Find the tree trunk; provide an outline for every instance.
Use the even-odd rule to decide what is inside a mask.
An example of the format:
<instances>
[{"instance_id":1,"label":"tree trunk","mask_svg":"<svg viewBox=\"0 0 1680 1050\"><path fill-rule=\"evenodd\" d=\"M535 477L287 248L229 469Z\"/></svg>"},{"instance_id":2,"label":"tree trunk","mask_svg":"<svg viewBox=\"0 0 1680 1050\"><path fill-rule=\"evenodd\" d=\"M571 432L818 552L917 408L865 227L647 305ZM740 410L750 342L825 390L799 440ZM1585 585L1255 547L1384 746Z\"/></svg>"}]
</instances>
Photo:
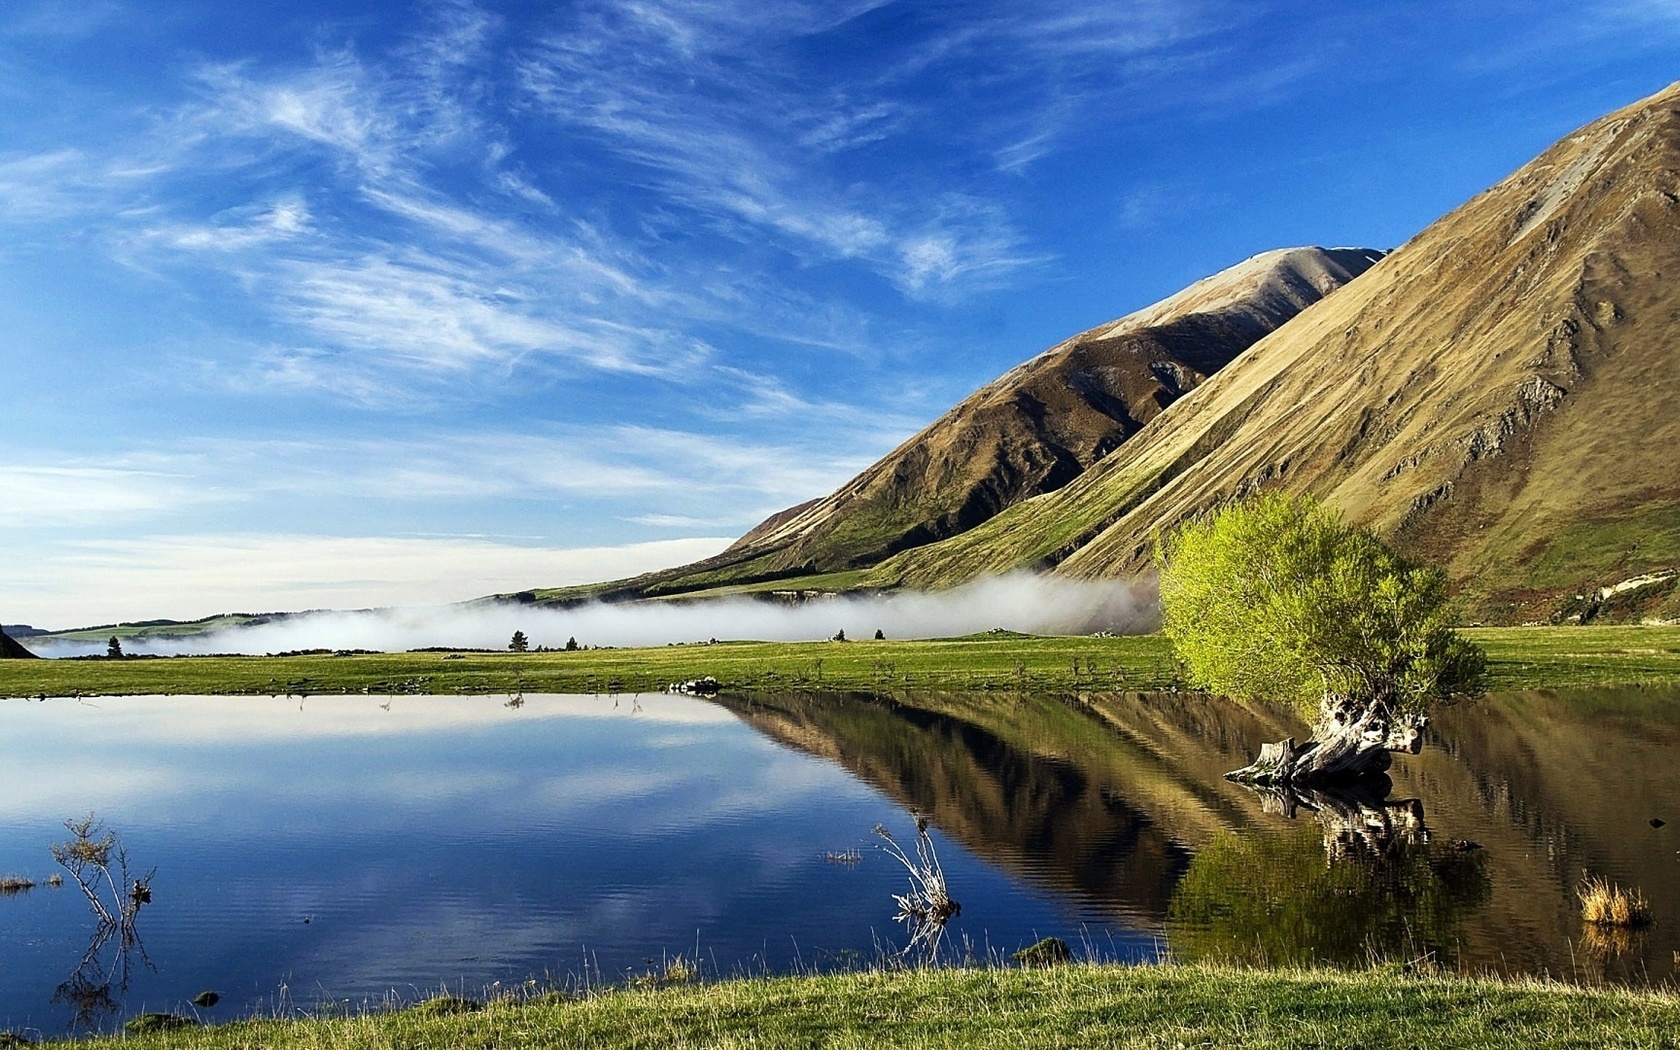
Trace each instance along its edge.
<instances>
[{"instance_id":1,"label":"tree trunk","mask_svg":"<svg viewBox=\"0 0 1680 1050\"><path fill-rule=\"evenodd\" d=\"M1294 738L1262 746L1258 759L1248 767L1225 774L1227 779L1248 784L1309 786L1344 783L1384 773L1391 765L1391 752L1418 754L1422 745L1422 731L1428 720L1423 715L1393 714L1385 701L1362 703L1346 697L1326 697L1311 740L1297 748Z\"/></svg>"}]
</instances>

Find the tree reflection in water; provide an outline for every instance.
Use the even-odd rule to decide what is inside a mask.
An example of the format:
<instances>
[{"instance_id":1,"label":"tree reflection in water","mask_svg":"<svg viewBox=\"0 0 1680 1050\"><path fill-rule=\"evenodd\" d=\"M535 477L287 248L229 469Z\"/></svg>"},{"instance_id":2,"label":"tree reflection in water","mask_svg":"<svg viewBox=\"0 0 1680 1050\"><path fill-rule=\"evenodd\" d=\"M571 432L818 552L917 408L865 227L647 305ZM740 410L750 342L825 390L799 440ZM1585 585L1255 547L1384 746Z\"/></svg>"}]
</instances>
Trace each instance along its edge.
<instances>
[{"instance_id":1,"label":"tree reflection in water","mask_svg":"<svg viewBox=\"0 0 1680 1050\"><path fill-rule=\"evenodd\" d=\"M127 992L135 962L155 971L136 928L131 920L118 926L103 922L99 923L77 968L68 979L56 987L51 1002L71 1008L70 1030L94 1030L121 1011L122 997Z\"/></svg>"},{"instance_id":2,"label":"tree reflection in water","mask_svg":"<svg viewBox=\"0 0 1680 1050\"><path fill-rule=\"evenodd\" d=\"M1169 909L1169 944L1178 958L1228 960L1262 965L1353 964L1394 961L1448 964L1455 958L1459 922L1491 896L1484 850L1467 843L1432 843L1418 799L1389 799L1386 779L1358 785L1324 789L1258 789L1264 809L1296 820L1303 809L1315 815L1321 836L1221 832L1197 855L1175 891Z\"/></svg>"}]
</instances>

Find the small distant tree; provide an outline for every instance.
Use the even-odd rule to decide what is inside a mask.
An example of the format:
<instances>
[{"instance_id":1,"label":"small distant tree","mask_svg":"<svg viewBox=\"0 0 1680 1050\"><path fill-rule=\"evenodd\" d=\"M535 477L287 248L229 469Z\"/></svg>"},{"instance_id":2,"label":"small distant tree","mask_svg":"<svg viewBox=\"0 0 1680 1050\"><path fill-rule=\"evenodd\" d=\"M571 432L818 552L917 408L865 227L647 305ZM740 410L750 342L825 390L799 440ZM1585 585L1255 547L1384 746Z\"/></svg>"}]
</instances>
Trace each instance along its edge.
<instances>
[{"instance_id":1,"label":"small distant tree","mask_svg":"<svg viewBox=\"0 0 1680 1050\"><path fill-rule=\"evenodd\" d=\"M1453 632L1444 574L1397 555L1366 529L1343 525L1334 513L1310 499L1271 495L1226 507L1192 521L1168 537L1158 550L1164 630L1196 686L1235 697L1292 702L1313 719L1313 740L1297 749L1292 739L1264 748L1258 762L1230 776L1257 783L1308 783L1380 772L1389 766L1389 751L1418 752L1428 706L1452 695L1479 691L1484 676L1485 654Z\"/></svg>"},{"instance_id":2,"label":"small distant tree","mask_svg":"<svg viewBox=\"0 0 1680 1050\"><path fill-rule=\"evenodd\" d=\"M107 658L116 659L124 656L120 638L116 636L111 636L107 645Z\"/></svg>"},{"instance_id":3,"label":"small distant tree","mask_svg":"<svg viewBox=\"0 0 1680 1050\"><path fill-rule=\"evenodd\" d=\"M565 651L576 651L579 649L579 645L574 635L573 637L569 637L565 645Z\"/></svg>"},{"instance_id":4,"label":"small distant tree","mask_svg":"<svg viewBox=\"0 0 1680 1050\"><path fill-rule=\"evenodd\" d=\"M877 629L874 635L874 640L885 640L884 630Z\"/></svg>"},{"instance_id":5,"label":"small distant tree","mask_svg":"<svg viewBox=\"0 0 1680 1050\"><path fill-rule=\"evenodd\" d=\"M840 628L831 640L837 642L845 642L847 639L844 630Z\"/></svg>"},{"instance_id":6,"label":"small distant tree","mask_svg":"<svg viewBox=\"0 0 1680 1050\"><path fill-rule=\"evenodd\" d=\"M515 630L512 635L508 645L508 649L513 652L527 652L529 648L529 643L527 637L522 630Z\"/></svg>"}]
</instances>

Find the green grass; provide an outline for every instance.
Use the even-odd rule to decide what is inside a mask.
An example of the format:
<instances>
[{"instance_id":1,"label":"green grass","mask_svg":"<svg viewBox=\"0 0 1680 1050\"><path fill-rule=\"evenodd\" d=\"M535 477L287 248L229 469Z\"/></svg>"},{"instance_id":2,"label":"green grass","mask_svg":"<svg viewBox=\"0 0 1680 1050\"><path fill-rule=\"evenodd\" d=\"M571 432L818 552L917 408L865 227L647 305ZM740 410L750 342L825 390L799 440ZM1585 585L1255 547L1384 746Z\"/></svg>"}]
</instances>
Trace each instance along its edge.
<instances>
[{"instance_id":1,"label":"green grass","mask_svg":"<svg viewBox=\"0 0 1680 1050\"><path fill-rule=\"evenodd\" d=\"M792 576L741 584L706 586L702 596L707 600L747 594L760 594L779 591L839 593L867 591L872 583L868 569L857 569L843 571ZM694 600L700 596L700 592L667 595L661 600Z\"/></svg>"},{"instance_id":2,"label":"green grass","mask_svg":"<svg viewBox=\"0 0 1680 1050\"><path fill-rule=\"evenodd\" d=\"M989 634L945 641L749 642L539 653L401 653L380 655L0 661L0 696L160 694L244 694L592 692L655 691L670 683L710 675L732 690L822 689L885 692L912 690L1074 692L1171 687L1179 677L1167 640L1158 635L1115 638L1067 637L1052 638ZM1680 684L1680 627L1477 628L1464 633L1488 649L1493 689Z\"/></svg>"},{"instance_id":3,"label":"green grass","mask_svg":"<svg viewBox=\"0 0 1680 1050\"><path fill-rule=\"evenodd\" d=\"M983 635L975 638L933 641L771 643L749 642L537 653L406 653L381 655L0 661L0 696L184 693L198 694L375 693L621 692L657 690L667 684L710 675L731 689L890 690L894 689L1009 690L1156 688L1173 682L1174 666L1164 638L1029 638L1017 635Z\"/></svg>"},{"instance_id":4,"label":"green grass","mask_svg":"<svg viewBox=\"0 0 1680 1050\"><path fill-rule=\"evenodd\" d=\"M1408 975L1397 972L1247 971L1220 967L1075 965L1040 969L942 969L736 980L640 990L623 988L584 997L492 1002L477 1010L412 1008L400 1012L315 1020L259 1020L75 1044L83 1047L172 1048L353 1048L696 1047L1160 1047L1346 1048L1427 1047L1675 1047L1680 1025L1680 997L1665 993Z\"/></svg>"},{"instance_id":5,"label":"green grass","mask_svg":"<svg viewBox=\"0 0 1680 1050\"><path fill-rule=\"evenodd\" d=\"M1593 580L1600 585L1611 584L1643 572L1680 563L1680 507L1658 502L1649 506L1618 507L1615 520L1547 523L1543 541L1533 541L1533 530L1507 526L1510 539L1489 545L1484 565L1493 578L1486 589L1495 590L1501 585L1549 590L1571 589L1583 586L1582 580ZM1525 549L1515 545L1527 535L1531 546Z\"/></svg>"},{"instance_id":6,"label":"green grass","mask_svg":"<svg viewBox=\"0 0 1680 1050\"><path fill-rule=\"evenodd\" d=\"M1590 626L1586 627L1540 627L1480 628L1463 631L1464 635L1484 647L1490 658L1491 687L1497 689L1554 688L1619 685L1680 685L1680 627Z\"/></svg>"}]
</instances>

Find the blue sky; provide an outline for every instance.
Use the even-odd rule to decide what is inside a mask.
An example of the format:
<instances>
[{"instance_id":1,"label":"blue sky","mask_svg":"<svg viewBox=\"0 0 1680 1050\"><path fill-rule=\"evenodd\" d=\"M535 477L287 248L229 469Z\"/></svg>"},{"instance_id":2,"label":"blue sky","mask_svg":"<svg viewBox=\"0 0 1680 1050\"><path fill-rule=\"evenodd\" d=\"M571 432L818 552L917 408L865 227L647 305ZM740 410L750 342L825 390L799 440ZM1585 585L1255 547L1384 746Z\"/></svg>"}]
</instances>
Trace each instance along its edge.
<instances>
[{"instance_id":1,"label":"blue sky","mask_svg":"<svg viewBox=\"0 0 1680 1050\"><path fill-rule=\"evenodd\" d=\"M1181 0L910 3L714 0L548 3L8 0L0 15L0 620L50 626L224 611L426 603L628 574L711 553L773 510L828 491L985 381L1071 333L1132 310L1258 251L1298 244L1394 246L1579 125L1680 78L1680 2L1487 0L1354 5Z\"/></svg>"}]
</instances>

